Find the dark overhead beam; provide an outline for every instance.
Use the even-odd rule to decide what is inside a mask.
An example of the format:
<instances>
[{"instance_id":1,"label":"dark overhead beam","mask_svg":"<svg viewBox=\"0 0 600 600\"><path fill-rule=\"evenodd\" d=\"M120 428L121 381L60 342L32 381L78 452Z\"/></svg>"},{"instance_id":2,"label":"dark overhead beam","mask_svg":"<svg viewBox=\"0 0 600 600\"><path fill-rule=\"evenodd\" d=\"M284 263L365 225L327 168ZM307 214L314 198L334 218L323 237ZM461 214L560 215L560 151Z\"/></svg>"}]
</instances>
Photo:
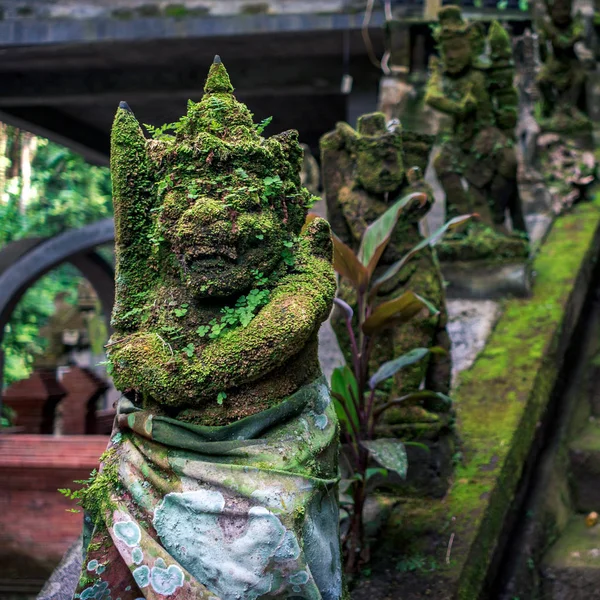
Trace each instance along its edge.
<instances>
[{"instance_id":1,"label":"dark overhead beam","mask_svg":"<svg viewBox=\"0 0 600 600\"><path fill-rule=\"evenodd\" d=\"M0 106L27 106L43 104L59 105L63 103L117 103L123 99L132 99L136 97L168 97L173 95L200 98L207 70L207 64L174 64L170 67L140 67L134 66L130 68L60 71L60 64L52 71L0 72ZM319 94L331 94L339 89L344 69L342 56L317 58L298 58L282 61L277 60L261 61L253 60L228 62L226 66L237 92L244 97L255 95L284 95L310 93ZM376 81L378 74L365 57L356 57L350 64L350 71L372 72ZM363 76L358 80L363 83Z\"/></svg>"}]
</instances>

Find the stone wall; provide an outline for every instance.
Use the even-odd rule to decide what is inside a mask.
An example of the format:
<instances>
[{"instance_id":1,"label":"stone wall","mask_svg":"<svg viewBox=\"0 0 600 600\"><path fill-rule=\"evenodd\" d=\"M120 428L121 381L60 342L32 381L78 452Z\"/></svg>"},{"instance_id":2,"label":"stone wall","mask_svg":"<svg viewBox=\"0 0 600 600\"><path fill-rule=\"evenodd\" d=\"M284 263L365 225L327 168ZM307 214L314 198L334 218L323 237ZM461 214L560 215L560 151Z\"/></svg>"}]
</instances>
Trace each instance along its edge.
<instances>
[{"instance_id":1,"label":"stone wall","mask_svg":"<svg viewBox=\"0 0 600 600\"><path fill-rule=\"evenodd\" d=\"M108 438L103 436L73 436L57 437L38 435L0 435L0 548L0 584L7 585L7 581L47 577L65 552L80 534L82 526L82 514L67 511L75 507L73 502L59 493L57 488L74 488L73 480L86 480L90 473L98 464L98 459L108 443Z\"/></svg>"}]
</instances>

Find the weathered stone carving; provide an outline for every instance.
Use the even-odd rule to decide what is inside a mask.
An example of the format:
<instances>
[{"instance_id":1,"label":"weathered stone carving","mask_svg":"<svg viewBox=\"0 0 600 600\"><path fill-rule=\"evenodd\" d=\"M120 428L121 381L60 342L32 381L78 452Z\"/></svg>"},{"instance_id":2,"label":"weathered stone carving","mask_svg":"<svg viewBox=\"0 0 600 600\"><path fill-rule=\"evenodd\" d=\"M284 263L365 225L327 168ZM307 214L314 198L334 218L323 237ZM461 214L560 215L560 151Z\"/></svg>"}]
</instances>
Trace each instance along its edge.
<instances>
[{"instance_id":1,"label":"weathered stone carving","mask_svg":"<svg viewBox=\"0 0 600 600\"><path fill-rule=\"evenodd\" d=\"M386 211L395 200L413 192L425 192L428 202L401 213L391 239L375 271L376 278L414 247L423 239L418 225L433 204L433 194L423 178L433 140L432 136L403 131L399 123L392 121L386 126L384 113L373 113L359 117L356 131L346 123L338 123L335 130L321 138L322 168L329 220L335 233L356 252L366 227ZM450 341L446 329L447 317L444 288L437 257L431 247L425 247L391 281L380 288L377 297L378 303L388 301L410 290L431 302L439 311L438 315L420 314L401 326L379 333L371 358L370 372L374 373L380 365L417 347L439 346L447 350L447 354L432 354L430 358L401 371L382 392L378 400L382 402L416 391L423 382L426 389L448 394L451 374ZM408 448L410 468L406 482L389 476L382 485L403 493L439 496L445 493L452 470L453 439L452 432L452 411L431 398L419 406L390 408L376 429L376 435L383 437L399 437L404 440L415 440L428 447L427 451L420 448ZM350 353L348 334L341 315L333 312L332 324L340 345L348 360ZM356 299L350 287L342 279L338 295L357 310Z\"/></svg>"},{"instance_id":2,"label":"weathered stone carving","mask_svg":"<svg viewBox=\"0 0 600 600\"><path fill-rule=\"evenodd\" d=\"M539 32L543 65L537 80L541 95L541 126L543 130L564 133L571 133L590 130L591 122L586 113L586 71L576 52L576 45L583 41L585 32L584 23L580 15L573 16L572 0L546 0L548 14L539 22Z\"/></svg>"},{"instance_id":3,"label":"weathered stone carving","mask_svg":"<svg viewBox=\"0 0 600 600\"><path fill-rule=\"evenodd\" d=\"M461 214L477 212L480 216L480 222L469 226L467 234L462 236L462 243L440 245L442 259L461 260L524 257L528 253L527 234L517 184L517 161L512 139L517 117L518 96L512 82L514 70L508 33L498 24L492 24L487 39L491 54L485 54L485 40L482 30L464 21L459 6L445 6L439 12L439 26L435 34L440 49L440 60L433 58L425 101L432 107L451 116L453 120L452 132L443 145L434 165L438 177L446 195L446 214L448 218ZM510 236L505 226L507 211L510 215L514 235Z\"/></svg>"},{"instance_id":4,"label":"weathered stone carving","mask_svg":"<svg viewBox=\"0 0 600 600\"><path fill-rule=\"evenodd\" d=\"M323 178L329 219L334 231L344 243L357 250L366 227L386 211L394 200L412 192L425 192L429 199L423 206L401 215L391 240L380 261L378 267L381 272L408 252L423 239L419 230L419 223L432 206L433 196L423 177L432 141L432 137L413 133L403 133L399 123L393 121L387 129L383 113L372 113L359 117L356 131L347 123L338 123L335 130L325 135L321 140ZM382 302L410 290L432 302L440 311L438 316L418 318L379 337L378 346L374 352L374 364L380 364L417 347L440 346L449 349L449 339L445 329L446 315L443 284L434 250L428 247L420 252L390 283L381 288L379 296ZM435 355L429 363L419 363L397 376L392 391L398 396L417 389L424 378L428 389L448 393L450 374L450 357ZM347 336L344 324L333 319L333 325L343 350ZM342 281L339 295L352 305L354 300L350 291Z\"/></svg>"},{"instance_id":5,"label":"weathered stone carving","mask_svg":"<svg viewBox=\"0 0 600 600\"><path fill-rule=\"evenodd\" d=\"M201 103L189 103L187 115L174 125L175 138L165 138L163 129L155 131L155 140L146 140L132 112L122 103L113 125L111 163L114 190L117 255L117 295L109 354L116 386L123 391L111 443L102 460L102 470L81 493L93 527L83 540L87 553L77 593L82 597L119 597L124 600L146 597L253 599L297 596L337 600L342 597L337 498L337 421L317 359L317 332L322 321L328 316L335 291L330 230L325 220L315 219L303 228L311 194L300 186L301 151L295 131L264 139L246 107L235 100L227 73L217 56L211 68Z\"/></svg>"}]
</instances>

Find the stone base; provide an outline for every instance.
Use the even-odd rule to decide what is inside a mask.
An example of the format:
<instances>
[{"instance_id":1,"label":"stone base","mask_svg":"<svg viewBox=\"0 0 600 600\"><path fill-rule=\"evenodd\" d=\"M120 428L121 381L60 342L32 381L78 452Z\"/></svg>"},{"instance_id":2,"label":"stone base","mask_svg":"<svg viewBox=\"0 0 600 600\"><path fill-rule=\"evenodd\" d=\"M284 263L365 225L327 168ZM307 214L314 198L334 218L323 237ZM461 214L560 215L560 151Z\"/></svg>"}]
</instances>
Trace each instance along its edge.
<instances>
[{"instance_id":1,"label":"stone base","mask_svg":"<svg viewBox=\"0 0 600 600\"><path fill-rule=\"evenodd\" d=\"M575 506L578 511L583 512L597 511L600 507L600 422L593 421L577 434L569 446L569 459L571 470L572 480L571 480Z\"/></svg>"},{"instance_id":2,"label":"stone base","mask_svg":"<svg viewBox=\"0 0 600 600\"><path fill-rule=\"evenodd\" d=\"M470 227L466 234L455 238L449 237L445 238L435 247L439 260L443 263L485 261L500 263L519 261L529 257L529 241L525 238L518 235L502 235L485 226Z\"/></svg>"},{"instance_id":3,"label":"stone base","mask_svg":"<svg viewBox=\"0 0 600 600\"><path fill-rule=\"evenodd\" d=\"M446 294L449 299L495 299L505 297L518 297L523 298L531 296L531 271L530 264L524 260L520 261L499 263L490 261L441 262L442 275L447 283Z\"/></svg>"},{"instance_id":4,"label":"stone base","mask_svg":"<svg viewBox=\"0 0 600 600\"><path fill-rule=\"evenodd\" d=\"M542 597L551 600L600 600L600 526L586 527L584 516L578 515L572 519L565 531L551 549L544 561L542 569L544 575Z\"/></svg>"}]
</instances>

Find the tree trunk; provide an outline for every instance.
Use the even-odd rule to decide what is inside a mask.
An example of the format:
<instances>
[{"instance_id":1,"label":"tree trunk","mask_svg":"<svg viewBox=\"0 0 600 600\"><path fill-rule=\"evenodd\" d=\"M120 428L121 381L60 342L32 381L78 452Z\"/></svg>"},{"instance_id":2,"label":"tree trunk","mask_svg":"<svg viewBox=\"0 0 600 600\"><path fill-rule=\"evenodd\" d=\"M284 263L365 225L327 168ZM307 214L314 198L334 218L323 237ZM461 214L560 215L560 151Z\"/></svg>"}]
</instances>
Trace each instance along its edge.
<instances>
[{"instance_id":1,"label":"tree trunk","mask_svg":"<svg viewBox=\"0 0 600 600\"><path fill-rule=\"evenodd\" d=\"M5 190L6 182L6 166L8 163L7 150L7 146L9 130L8 126L5 124L0 122L0 201L2 201Z\"/></svg>"},{"instance_id":2,"label":"tree trunk","mask_svg":"<svg viewBox=\"0 0 600 600\"><path fill-rule=\"evenodd\" d=\"M26 209L31 199L32 190L31 186L32 164L37 144L37 138L29 132L22 132L22 139L21 164L20 166L21 178L21 183L20 208L23 213Z\"/></svg>"}]
</instances>

